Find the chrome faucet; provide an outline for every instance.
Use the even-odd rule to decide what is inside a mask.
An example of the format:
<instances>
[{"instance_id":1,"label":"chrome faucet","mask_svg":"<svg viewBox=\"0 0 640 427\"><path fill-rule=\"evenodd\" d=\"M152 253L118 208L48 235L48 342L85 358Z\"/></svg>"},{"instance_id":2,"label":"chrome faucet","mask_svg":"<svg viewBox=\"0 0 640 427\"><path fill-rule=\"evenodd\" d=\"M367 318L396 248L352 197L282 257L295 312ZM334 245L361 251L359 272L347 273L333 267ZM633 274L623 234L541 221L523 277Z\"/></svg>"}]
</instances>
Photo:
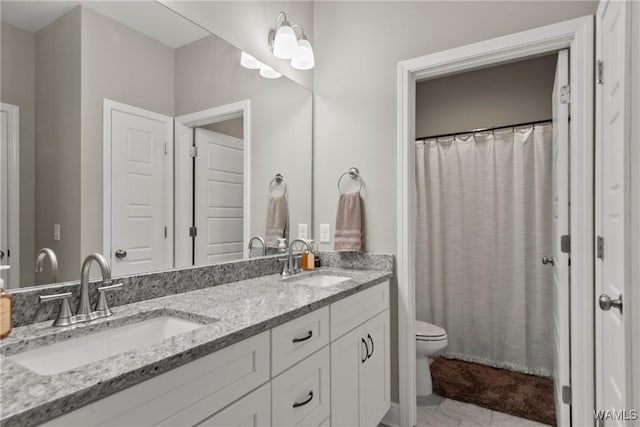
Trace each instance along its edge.
<instances>
[{"instance_id":1,"label":"chrome faucet","mask_svg":"<svg viewBox=\"0 0 640 427\"><path fill-rule=\"evenodd\" d=\"M51 270L52 276L52 282L57 282L58 274L58 264L57 257L55 253L52 249L48 248L43 248L38 251L36 255L35 272L44 272L44 262L45 258L49 258L49 262Z\"/></svg>"},{"instance_id":2,"label":"chrome faucet","mask_svg":"<svg viewBox=\"0 0 640 427\"><path fill-rule=\"evenodd\" d=\"M76 315L73 315L70 309L68 299L72 294L71 292L49 295L42 295L39 297L40 303L61 299L62 300L61 307L57 317L53 324L55 326L65 326L88 321L103 317L107 317L113 314L108 306L105 293L121 289L123 285L122 283L112 284L111 275L111 270L107 261L102 254L94 253L87 256L82 264L79 303ZM90 269L93 261L97 263L101 270L102 280L103 286L98 288L99 295L95 310L91 310L88 291Z\"/></svg>"},{"instance_id":3,"label":"chrome faucet","mask_svg":"<svg viewBox=\"0 0 640 427\"><path fill-rule=\"evenodd\" d=\"M258 236L255 236L250 239L248 246L249 251L251 251L252 247L252 243L257 240L258 241L261 243L263 250L263 256L266 256L267 254L267 249L265 241L262 237Z\"/></svg>"},{"instance_id":4,"label":"chrome faucet","mask_svg":"<svg viewBox=\"0 0 640 427\"><path fill-rule=\"evenodd\" d=\"M282 277L287 277L298 273L298 269L294 266L295 259L294 261L293 249L296 243L300 243L304 244L309 252L313 252L310 244L306 239L297 238L290 243L289 250L287 265L283 266Z\"/></svg>"}]
</instances>

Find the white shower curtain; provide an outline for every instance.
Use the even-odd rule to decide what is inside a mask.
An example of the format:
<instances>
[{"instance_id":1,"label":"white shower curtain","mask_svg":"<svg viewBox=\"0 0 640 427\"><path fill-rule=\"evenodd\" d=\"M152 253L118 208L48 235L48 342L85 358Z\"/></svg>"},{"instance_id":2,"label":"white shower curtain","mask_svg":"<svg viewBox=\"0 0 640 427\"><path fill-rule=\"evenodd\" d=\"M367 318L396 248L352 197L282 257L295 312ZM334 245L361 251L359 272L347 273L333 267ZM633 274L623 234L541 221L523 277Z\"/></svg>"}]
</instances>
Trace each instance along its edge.
<instances>
[{"instance_id":1,"label":"white shower curtain","mask_svg":"<svg viewBox=\"0 0 640 427\"><path fill-rule=\"evenodd\" d=\"M416 305L417 319L442 326L447 331L449 343L443 355L550 377L553 361L552 302L552 268L541 265L541 257L551 254L552 193L551 182L552 124L544 124L416 142L416 187L417 191L416 248Z\"/></svg>"}]
</instances>

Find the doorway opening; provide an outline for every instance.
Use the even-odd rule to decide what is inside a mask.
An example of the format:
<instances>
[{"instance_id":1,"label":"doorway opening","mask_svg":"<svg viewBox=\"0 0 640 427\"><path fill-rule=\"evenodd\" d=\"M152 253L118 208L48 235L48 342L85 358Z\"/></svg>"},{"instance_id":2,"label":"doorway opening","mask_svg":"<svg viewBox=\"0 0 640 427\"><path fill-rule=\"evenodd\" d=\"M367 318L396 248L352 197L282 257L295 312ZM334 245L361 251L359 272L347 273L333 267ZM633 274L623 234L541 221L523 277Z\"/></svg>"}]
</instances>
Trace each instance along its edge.
<instances>
[{"instance_id":1,"label":"doorway opening","mask_svg":"<svg viewBox=\"0 0 640 427\"><path fill-rule=\"evenodd\" d=\"M415 215L416 247L415 280L418 425L444 423L443 413L450 413L449 423L475 421L521 424L530 421L551 425L564 425L570 424L570 406L562 401L562 387L570 388L569 283L569 258L556 243L569 234L568 151L569 100L566 94L569 72L568 50L417 82L415 103L416 209ZM458 407L465 410L449 412L447 407Z\"/></svg>"},{"instance_id":2,"label":"doorway opening","mask_svg":"<svg viewBox=\"0 0 640 427\"><path fill-rule=\"evenodd\" d=\"M408 60L400 63L398 69L398 214L397 233L398 239L399 351L400 401L398 425L405 426L417 425L416 385L416 229L416 167L415 136L416 114L416 82L489 67L569 49L569 77L571 88L567 95L571 104L572 120L567 127L574 143L569 145L570 166L568 180L568 192L572 195L570 212L568 218L571 249L571 264L568 268L571 279L569 294L571 347L570 352L571 403L572 423L578 425L591 423L594 396L593 379L593 287L588 284L593 284L593 97L593 17L585 17Z\"/></svg>"}]
</instances>

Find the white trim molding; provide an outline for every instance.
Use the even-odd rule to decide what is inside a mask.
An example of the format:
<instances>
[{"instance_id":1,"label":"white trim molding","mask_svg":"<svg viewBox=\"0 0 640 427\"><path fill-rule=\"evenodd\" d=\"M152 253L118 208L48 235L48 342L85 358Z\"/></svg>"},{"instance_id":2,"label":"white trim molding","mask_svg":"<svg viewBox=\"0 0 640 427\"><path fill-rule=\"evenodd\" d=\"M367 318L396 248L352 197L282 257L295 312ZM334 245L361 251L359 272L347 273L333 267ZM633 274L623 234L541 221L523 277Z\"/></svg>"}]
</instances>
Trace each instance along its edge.
<instances>
[{"instance_id":1,"label":"white trim molding","mask_svg":"<svg viewBox=\"0 0 640 427\"><path fill-rule=\"evenodd\" d=\"M400 427L400 405L395 402L391 402L390 408L386 415L382 418L381 424L390 427Z\"/></svg>"},{"instance_id":2,"label":"white trim molding","mask_svg":"<svg viewBox=\"0 0 640 427\"><path fill-rule=\"evenodd\" d=\"M594 145L593 127L594 123L594 16L580 18L452 49L398 63L397 92L397 226L400 410L400 427L410 427L416 425L415 344L414 326L415 316L415 237L414 233L415 197L414 179L415 101L416 81L482 68L569 48L570 58L571 103L572 107L570 159L571 227L571 338L572 420L574 425L593 425L594 391L594 199L593 177Z\"/></svg>"},{"instance_id":3,"label":"white trim molding","mask_svg":"<svg viewBox=\"0 0 640 427\"><path fill-rule=\"evenodd\" d=\"M9 257L9 264L11 267L8 272L8 278L7 289L12 289L19 288L20 284L20 153L20 111L19 106L4 103L0 103L0 107L1 111L7 114L8 137L7 146L7 160L8 172L7 176L8 180L7 191L8 211L7 209L8 248L14 255Z\"/></svg>"},{"instance_id":4,"label":"white trim molding","mask_svg":"<svg viewBox=\"0 0 640 427\"><path fill-rule=\"evenodd\" d=\"M193 128L243 117L244 164L244 197L243 240L244 256L249 257L248 244L250 237L250 209L251 191L250 187L251 167L251 102L248 98L240 101L176 117L175 122L175 138L176 142L175 165L176 184L175 189L175 206L193 206L193 183L189 177L192 169L192 165L189 150L193 144ZM175 217L175 250L174 255L175 267L184 267L192 265L192 242L188 234L177 230L188 230L192 223L191 213L187 214L178 208Z\"/></svg>"}]
</instances>

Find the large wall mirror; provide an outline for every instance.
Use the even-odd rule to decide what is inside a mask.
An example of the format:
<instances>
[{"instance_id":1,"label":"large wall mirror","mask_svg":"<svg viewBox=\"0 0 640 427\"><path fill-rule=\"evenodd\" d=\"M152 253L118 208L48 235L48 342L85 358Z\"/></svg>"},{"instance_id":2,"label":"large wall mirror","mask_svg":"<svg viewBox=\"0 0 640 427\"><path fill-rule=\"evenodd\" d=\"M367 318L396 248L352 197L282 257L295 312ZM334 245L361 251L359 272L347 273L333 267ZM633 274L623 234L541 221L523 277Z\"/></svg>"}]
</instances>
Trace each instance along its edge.
<instances>
[{"instance_id":1,"label":"large wall mirror","mask_svg":"<svg viewBox=\"0 0 640 427\"><path fill-rule=\"evenodd\" d=\"M78 280L83 257L99 251L110 261L114 276L136 274L244 258L263 254L261 248L252 254L246 249L251 236L268 237L269 247L277 244L276 237L289 234L296 236L299 224L311 225L312 92L284 77L270 79L240 65L241 51L159 3L147 1L105 2L1 1L1 64L2 140L0 152L0 264L12 266L2 273L10 288Z\"/></svg>"}]
</instances>

